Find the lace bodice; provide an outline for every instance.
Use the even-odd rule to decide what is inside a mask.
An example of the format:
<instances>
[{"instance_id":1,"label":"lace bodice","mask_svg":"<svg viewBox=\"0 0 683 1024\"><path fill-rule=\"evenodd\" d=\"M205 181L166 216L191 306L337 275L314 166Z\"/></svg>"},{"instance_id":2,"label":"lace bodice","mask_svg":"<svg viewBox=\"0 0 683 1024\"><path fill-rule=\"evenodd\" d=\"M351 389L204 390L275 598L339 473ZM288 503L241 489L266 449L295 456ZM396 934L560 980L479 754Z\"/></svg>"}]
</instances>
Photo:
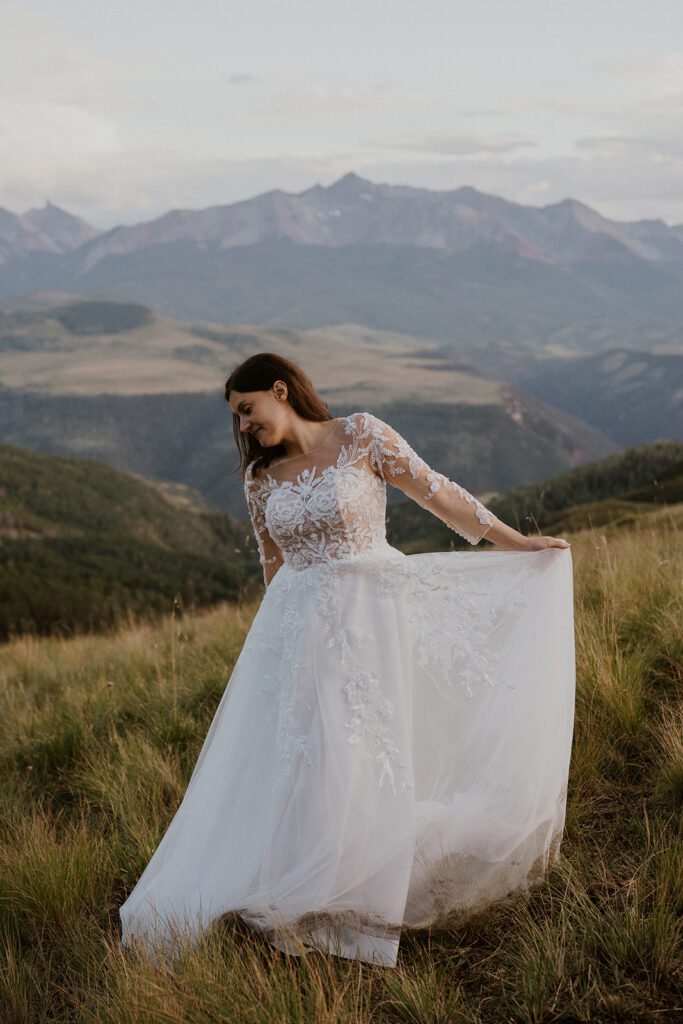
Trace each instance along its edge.
<instances>
[{"instance_id":1,"label":"lace bodice","mask_svg":"<svg viewBox=\"0 0 683 1024\"><path fill-rule=\"evenodd\" d=\"M245 494L267 583L282 562L299 571L317 563L347 559L385 545L386 480L435 515L472 544L476 544L493 524L496 517L466 490L430 468L395 430L374 415L362 411L335 422L325 443L312 452L274 463L262 476L254 476L251 463L245 473Z\"/></svg>"}]
</instances>

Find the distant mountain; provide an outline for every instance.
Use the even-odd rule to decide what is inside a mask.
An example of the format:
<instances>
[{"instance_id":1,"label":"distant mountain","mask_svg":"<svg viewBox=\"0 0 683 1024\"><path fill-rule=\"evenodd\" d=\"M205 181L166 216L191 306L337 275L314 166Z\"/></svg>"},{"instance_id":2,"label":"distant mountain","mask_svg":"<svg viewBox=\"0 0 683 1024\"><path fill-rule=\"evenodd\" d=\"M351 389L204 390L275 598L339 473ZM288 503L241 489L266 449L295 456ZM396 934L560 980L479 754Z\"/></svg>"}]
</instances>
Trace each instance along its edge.
<instances>
[{"instance_id":1,"label":"distant mountain","mask_svg":"<svg viewBox=\"0 0 683 1024\"><path fill-rule=\"evenodd\" d=\"M2 265L17 259L21 260L28 255L45 253L62 254L78 248L101 233L81 219L72 215L48 202L44 208L30 210L23 215L18 216L0 208L0 274L2 270Z\"/></svg>"},{"instance_id":2,"label":"distant mountain","mask_svg":"<svg viewBox=\"0 0 683 1024\"><path fill-rule=\"evenodd\" d=\"M101 260L179 241L205 244L224 249L285 240L301 245L339 248L371 245L407 246L460 253L482 243L491 243L508 253L515 253L526 259L566 266L588 262L605 263L632 258L653 262L672 261L683 265L683 238L659 219L624 224L609 220L573 198L540 208L521 205L465 187L450 191L376 184L350 173L327 188L317 185L297 195L275 190L244 201L198 211L174 210L149 222L115 228L92 239L79 253L79 274L90 272Z\"/></svg>"},{"instance_id":3,"label":"distant mountain","mask_svg":"<svg viewBox=\"0 0 683 1024\"><path fill-rule=\"evenodd\" d=\"M41 455L12 446L0 445L0 641L15 632L69 632L112 625L129 611L147 618L152 612L170 612L176 599L182 604L202 606L224 600L235 600L260 582L260 571L252 531L206 503L186 488L148 482L95 462Z\"/></svg>"},{"instance_id":4,"label":"distant mountain","mask_svg":"<svg viewBox=\"0 0 683 1024\"><path fill-rule=\"evenodd\" d=\"M622 349L608 351L602 354L568 359L545 359L537 361L517 378L517 383L536 397L589 423L624 447L637 443L657 440L665 437L683 439L683 355L657 355L652 353Z\"/></svg>"},{"instance_id":5,"label":"distant mountain","mask_svg":"<svg viewBox=\"0 0 683 1024\"><path fill-rule=\"evenodd\" d=\"M442 192L372 183L351 173L327 188L316 186L296 195L277 190L241 202L199 211L172 211L150 222L95 234L76 248L56 251L28 247L20 238L0 270L0 296L55 290L147 305L176 317L235 323L279 324L301 329L350 322L463 344L499 340L528 341L544 346L551 343L589 351L613 346L678 345L683 314L683 232L660 221L614 222L573 199L535 209L465 188Z\"/></svg>"},{"instance_id":6,"label":"distant mountain","mask_svg":"<svg viewBox=\"0 0 683 1024\"><path fill-rule=\"evenodd\" d=\"M683 353L665 353L619 348L593 355L554 355L529 346L492 344L472 347L462 351L462 358L488 376L516 384L539 399L588 423L624 447L665 438L683 438Z\"/></svg>"}]
</instances>

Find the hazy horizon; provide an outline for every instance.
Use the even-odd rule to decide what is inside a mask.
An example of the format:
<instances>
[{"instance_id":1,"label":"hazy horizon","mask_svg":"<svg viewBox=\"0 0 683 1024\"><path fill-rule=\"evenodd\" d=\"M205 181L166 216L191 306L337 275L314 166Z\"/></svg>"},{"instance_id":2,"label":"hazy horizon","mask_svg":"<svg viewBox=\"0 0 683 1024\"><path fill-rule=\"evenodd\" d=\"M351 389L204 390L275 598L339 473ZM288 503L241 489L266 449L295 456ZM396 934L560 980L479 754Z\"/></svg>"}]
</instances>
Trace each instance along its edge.
<instances>
[{"instance_id":1,"label":"hazy horizon","mask_svg":"<svg viewBox=\"0 0 683 1024\"><path fill-rule=\"evenodd\" d=\"M50 201L102 229L152 219L170 209L197 209L239 201L278 188L296 194L318 183L327 186L351 171L374 182L447 190L468 186L526 205L543 206L571 196L615 220L661 219L670 224L683 224L683 39L683 11L666 0L599 5L578 0L569 11L537 0L522 0L512 8L500 0L475 5L427 0L418 8L404 0L389 5L351 0L342 8L326 10L312 0L295 0L285 9L274 0L258 0L250 7L200 0L190 9L178 0L163 5L123 0L111 10L76 0L27 0L0 7L0 206L19 214Z\"/></svg>"}]
</instances>

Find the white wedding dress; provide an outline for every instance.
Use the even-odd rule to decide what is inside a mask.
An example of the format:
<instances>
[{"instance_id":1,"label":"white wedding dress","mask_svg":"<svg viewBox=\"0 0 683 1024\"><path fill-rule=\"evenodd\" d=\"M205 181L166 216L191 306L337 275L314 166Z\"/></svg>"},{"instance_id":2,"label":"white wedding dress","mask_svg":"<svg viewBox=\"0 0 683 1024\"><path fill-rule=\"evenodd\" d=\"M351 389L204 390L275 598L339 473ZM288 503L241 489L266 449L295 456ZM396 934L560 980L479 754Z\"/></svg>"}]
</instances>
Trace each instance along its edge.
<instances>
[{"instance_id":1,"label":"white wedding dress","mask_svg":"<svg viewBox=\"0 0 683 1024\"><path fill-rule=\"evenodd\" d=\"M177 935L199 934L224 915L236 912L284 952L299 953L311 948L393 967L402 928L454 927L500 900L541 880L557 854L563 829L574 706L574 649L571 550L554 548L536 552L449 552L407 556L387 544L385 532L386 480L428 509L474 544L487 532L495 517L465 490L429 468L391 427L366 412L332 422L324 443L311 453L276 463L262 475L246 470L245 491L267 581L275 569L204 743L182 804L138 883L121 910L124 944L140 941L152 951L171 949Z\"/></svg>"}]
</instances>

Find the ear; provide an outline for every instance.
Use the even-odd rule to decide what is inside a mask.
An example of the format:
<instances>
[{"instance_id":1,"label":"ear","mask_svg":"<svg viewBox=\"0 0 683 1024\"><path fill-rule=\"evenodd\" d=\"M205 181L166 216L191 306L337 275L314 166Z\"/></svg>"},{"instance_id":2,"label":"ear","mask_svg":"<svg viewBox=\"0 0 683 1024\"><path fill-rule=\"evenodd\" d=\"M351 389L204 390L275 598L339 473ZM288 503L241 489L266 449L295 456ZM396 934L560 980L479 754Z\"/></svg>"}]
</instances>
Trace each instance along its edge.
<instances>
[{"instance_id":1,"label":"ear","mask_svg":"<svg viewBox=\"0 0 683 1024\"><path fill-rule=\"evenodd\" d=\"M281 401L286 400L288 395L288 389L287 385L284 381L278 380L274 382L272 389L276 398Z\"/></svg>"}]
</instances>

